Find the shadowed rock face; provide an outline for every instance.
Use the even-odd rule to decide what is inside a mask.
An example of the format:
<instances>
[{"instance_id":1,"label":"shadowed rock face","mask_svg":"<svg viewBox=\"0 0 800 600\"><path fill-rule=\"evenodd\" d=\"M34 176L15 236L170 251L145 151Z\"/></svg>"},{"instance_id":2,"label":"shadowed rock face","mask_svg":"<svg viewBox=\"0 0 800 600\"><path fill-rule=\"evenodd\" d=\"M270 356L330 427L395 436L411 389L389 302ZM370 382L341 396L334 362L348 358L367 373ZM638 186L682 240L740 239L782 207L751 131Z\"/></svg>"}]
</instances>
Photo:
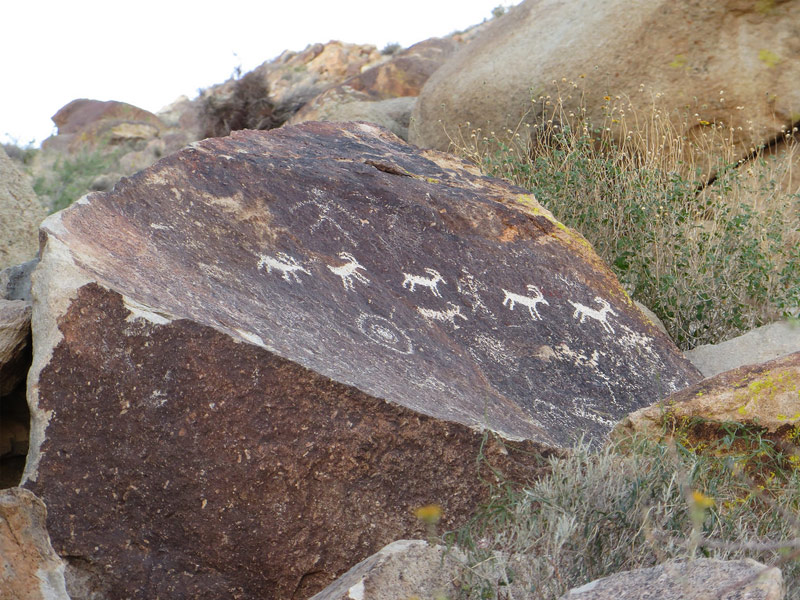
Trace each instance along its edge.
<instances>
[{"instance_id":1,"label":"shadowed rock face","mask_svg":"<svg viewBox=\"0 0 800 600\"><path fill-rule=\"evenodd\" d=\"M383 130L366 124L310 123L268 132L245 132L203 141L122 182L110 193L92 195L46 221L43 257L34 281L34 360L30 398L33 426L25 483L46 499L55 549L104 569L114 583L112 597L304 598L321 589L337 575L393 539L424 533L411 515L414 507L431 502L443 504L446 528L463 521L483 495L477 462L486 428L507 440L526 440L509 448L494 437L483 452L494 465L519 477L531 476L544 448L566 446L582 433L599 441L623 415L699 379L699 374L633 306L583 238L559 224L521 189L480 176L448 155L420 152Z\"/></svg>"}]
</instances>

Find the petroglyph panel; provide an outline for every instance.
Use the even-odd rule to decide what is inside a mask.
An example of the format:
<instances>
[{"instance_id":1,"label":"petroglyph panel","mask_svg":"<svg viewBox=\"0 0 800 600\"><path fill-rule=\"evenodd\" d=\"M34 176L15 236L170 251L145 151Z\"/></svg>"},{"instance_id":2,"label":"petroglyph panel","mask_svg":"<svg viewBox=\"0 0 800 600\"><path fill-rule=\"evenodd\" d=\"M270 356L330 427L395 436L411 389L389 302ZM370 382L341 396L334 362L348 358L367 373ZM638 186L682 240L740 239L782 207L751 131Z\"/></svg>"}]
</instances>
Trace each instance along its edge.
<instances>
[{"instance_id":1,"label":"petroglyph panel","mask_svg":"<svg viewBox=\"0 0 800 600\"><path fill-rule=\"evenodd\" d=\"M482 175L453 156L415 149L384 130L367 124L313 122L268 132L243 131L203 140L42 223L43 245L35 286L43 311L59 312L41 319L30 389L37 435L32 437L28 474L45 496L59 549L96 567L115 586L114 597L155 597L176 589L174 596L210 600L223 597L264 598L308 597L384 542L425 533L407 508L426 495L448 499L447 528L473 513L478 502L474 460L483 442L501 447L497 438L520 441L490 455L507 461L514 452L534 458L542 446L567 447L581 434L600 444L616 419L701 377L672 345L633 308L614 277L579 235L560 225L522 189ZM151 553L162 549L169 568L153 569ZM366 506L375 530L358 525ZM231 540L230 544L195 544L196 540ZM231 497L249 499L238 508L228 505ZM147 440L150 453L142 456L140 440ZM72 521L88 525L71 532Z\"/></svg>"},{"instance_id":2,"label":"petroglyph panel","mask_svg":"<svg viewBox=\"0 0 800 600\"><path fill-rule=\"evenodd\" d=\"M519 208L517 188L472 174L450 158L422 154L370 127L310 123L272 136L235 134L224 140L208 140L198 144L175 163L168 161L142 181L153 207L137 226L149 241L124 250L108 238L115 251L93 250L84 261L111 282L124 281L137 301L170 305L162 311L234 332L248 331L247 339L319 373L377 396L435 414L446 414L406 382L433 379L454 383L454 397L472 427L499 419L505 432L550 443L568 437L566 429L552 428L564 419L549 414L574 415L573 398L599 398L620 415L667 389L656 390L656 379L676 388L696 375L676 350L641 324L613 276L581 242L539 212ZM212 189L199 189L191 170L176 176L175 167L191 164L196 173L213 173L219 166L213 156L219 147L230 157ZM140 219L117 201L107 220ZM186 239L192 239L191 260L170 258ZM269 215L269 219L230 219L231 214ZM202 202L207 207L201 217L184 217ZM147 275L131 272L132 263L149 265ZM591 435L602 436L606 425L594 420ZM66 231L81 225L65 216ZM200 288L213 286L205 298ZM188 262L197 267L187 275ZM93 244L104 240L93 233Z\"/></svg>"}]
</instances>

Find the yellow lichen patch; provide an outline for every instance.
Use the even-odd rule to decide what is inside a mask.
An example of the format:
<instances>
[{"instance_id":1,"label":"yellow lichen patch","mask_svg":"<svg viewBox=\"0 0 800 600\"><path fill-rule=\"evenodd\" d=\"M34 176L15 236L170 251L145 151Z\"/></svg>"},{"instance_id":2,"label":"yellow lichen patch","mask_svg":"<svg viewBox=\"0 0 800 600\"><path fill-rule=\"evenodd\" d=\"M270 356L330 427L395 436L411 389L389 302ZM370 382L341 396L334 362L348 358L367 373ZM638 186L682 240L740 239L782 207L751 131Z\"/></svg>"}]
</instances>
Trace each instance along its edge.
<instances>
[{"instance_id":1,"label":"yellow lichen patch","mask_svg":"<svg viewBox=\"0 0 800 600\"><path fill-rule=\"evenodd\" d=\"M669 63L669 66L673 68L683 68L687 66L688 60L685 54L679 54L675 56L673 61Z\"/></svg>"},{"instance_id":2,"label":"yellow lichen patch","mask_svg":"<svg viewBox=\"0 0 800 600\"><path fill-rule=\"evenodd\" d=\"M773 10L775 4L775 0L757 0L755 8L756 11L762 14L767 14Z\"/></svg>"},{"instance_id":3,"label":"yellow lichen patch","mask_svg":"<svg viewBox=\"0 0 800 600\"><path fill-rule=\"evenodd\" d=\"M541 206L532 194L520 194L515 197L516 202L526 208L531 215L538 216L543 216L553 223L559 229L566 233L571 239L592 252L595 252L591 245L585 238L575 231L566 226L556 219L549 210Z\"/></svg>"},{"instance_id":4,"label":"yellow lichen patch","mask_svg":"<svg viewBox=\"0 0 800 600\"><path fill-rule=\"evenodd\" d=\"M781 58L776 54L769 50L763 49L759 51L758 56L759 60L760 60L770 68L775 66L781 62Z\"/></svg>"}]
</instances>

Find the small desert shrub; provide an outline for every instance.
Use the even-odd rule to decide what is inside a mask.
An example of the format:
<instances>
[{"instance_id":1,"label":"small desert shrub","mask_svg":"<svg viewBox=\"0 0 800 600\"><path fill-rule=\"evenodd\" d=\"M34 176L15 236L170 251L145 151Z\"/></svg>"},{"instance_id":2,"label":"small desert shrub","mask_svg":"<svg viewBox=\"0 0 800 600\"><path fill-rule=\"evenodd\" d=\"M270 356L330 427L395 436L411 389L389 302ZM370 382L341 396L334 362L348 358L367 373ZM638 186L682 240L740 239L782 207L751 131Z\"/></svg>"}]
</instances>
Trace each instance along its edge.
<instances>
[{"instance_id":1,"label":"small desert shrub","mask_svg":"<svg viewBox=\"0 0 800 600\"><path fill-rule=\"evenodd\" d=\"M50 212L54 212L64 209L89 191L92 181L99 175L109 172L116 160L118 153L107 149L81 153L73 156L59 157L45 175L35 178L33 186L35 191L41 200L49 205Z\"/></svg>"},{"instance_id":2,"label":"small desert shrub","mask_svg":"<svg viewBox=\"0 0 800 600\"><path fill-rule=\"evenodd\" d=\"M491 13L493 18L499 18L503 16L507 12L507 8L503 5L499 5L492 9Z\"/></svg>"},{"instance_id":3,"label":"small desert shrub","mask_svg":"<svg viewBox=\"0 0 800 600\"><path fill-rule=\"evenodd\" d=\"M29 165L33 160L39 150L33 145L33 142L26 144L20 144L16 142L13 143L3 143L2 147L7 156L13 160L24 165Z\"/></svg>"},{"instance_id":4,"label":"small desert shrub","mask_svg":"<svg viewBox=\"0 0 800 600\"><path fill-rule=\"evenodd\" d=\"M800 196L783 191L794 157L798 151L797 137L787 132L782 159L769 155L769 148L753 148L751 159L743 165L734 161L737 151L731 131L701 121L691 139L681 136L671 120L656 110L645 120L627 115L606 96L606 121L596 126L564 108L560 101L542 97L538 109L539 121L521 132L507 131L502 140L492 132L485 136L479 129L457 143L458 149L486 172L525 187L562 222L580 231L613 269L628 292L660 316L671 336L682 349L721 341L785 315L800 305ZM695 157L710 157L702 164Z\"/></svg>"},{"instance_id":5,"label":"small desert shrub","mask_svg":"<svg viewBox=\"0 0 800 600\"><path fill-rule=\"evenodd\" d=\"M269 90L265 79L259 70L255 70L232 82L232 90L226 94L217 94L207 93L202 101L201 120L204 137L219 137L229 135L231 131L245 129L271 129L279 126L283 123L275 116L275 108L269 97Z\"/></svg>"},{"instance_id":6,"label":"small desert shrub","mask_svg":"<svg viewBox=\"0 0 800 600\"><path fill-rule=\"evenodd\" d=\"M725 432L717 443L696 448L686 442L688 434L677 436L678 441L658 442L635 437L622 440L598 452L581 443L567 456L550 458L551 473L526 489L503 487L466 527L445 537L449 544L459 546L467 555L462 585L464 599L556 599L571 588L625 570L650 567L668 560L701 556L724 559L750 558L781 568L791 598L800 598L800 521L800 486L796 434L792 433L788 447L765 438L761 433L737 424L725 424Z\"/></svg>"},{"instance_id":7,"label":"small desert shrub","mask_svg":"<svg viewBox=\"0 0 800 600\"><path fill-rule=\"evenodd\" d=\"M401 50L402 46L396 42L387 43L381 51L381 55L388 55L390 56L395 54Z\"/></svg>"}]
</instances>

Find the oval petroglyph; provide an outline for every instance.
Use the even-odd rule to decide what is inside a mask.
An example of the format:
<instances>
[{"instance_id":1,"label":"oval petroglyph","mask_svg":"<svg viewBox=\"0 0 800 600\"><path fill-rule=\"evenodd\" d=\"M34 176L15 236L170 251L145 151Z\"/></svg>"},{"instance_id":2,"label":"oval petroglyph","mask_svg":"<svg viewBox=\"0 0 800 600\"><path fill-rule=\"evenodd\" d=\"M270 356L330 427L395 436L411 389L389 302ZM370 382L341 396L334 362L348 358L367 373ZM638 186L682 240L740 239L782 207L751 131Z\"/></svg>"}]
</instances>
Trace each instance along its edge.
<instances>
[{"instance_id":1,"label":"oval petroglyph","mask_svg":"<svg viewBox=\"0 0 800 600\"><path fill-rule=\"evenodd\" d=\"M362 334L375 343L401 354L413 354L413 347L410 338L392 322L386 318L375 315L361 314L357 319L356 323Z\"/></svg>"}]
</instances>

